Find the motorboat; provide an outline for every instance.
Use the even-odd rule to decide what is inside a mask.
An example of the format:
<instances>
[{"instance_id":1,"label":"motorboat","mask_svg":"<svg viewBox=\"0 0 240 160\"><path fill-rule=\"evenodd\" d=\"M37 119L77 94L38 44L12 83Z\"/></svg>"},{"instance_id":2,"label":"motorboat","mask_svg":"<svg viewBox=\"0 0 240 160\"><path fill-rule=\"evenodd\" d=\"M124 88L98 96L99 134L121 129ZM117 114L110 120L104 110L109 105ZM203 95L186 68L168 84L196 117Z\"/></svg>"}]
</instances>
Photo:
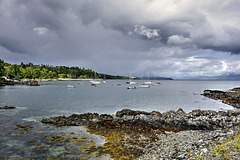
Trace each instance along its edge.
<instances>
[{"instance_id":1,"label":"motorboat","mask_svg":"<svg viewBox=\"0 0 240 160\"><path fill-rule=\"evenodd\" d=\"M126 88L129 89L137 89L137 87L135 85L134 87L130 86Z\"/></svg>"},{"instance_id":2,"label":"motorboat","mask_svg":"<svg viewBox=\"0 0 240 160\"><path fill-rule=\"evenodd\" d=\"M126 83L131 85L135 85L139 83L135 81L130 81L132 80L126 82Z\"/></svg>"},{"instance_id":3,"label":"motorboat","mask_svg":"<svg viewBox=\"0 0 240 160\"><path fill-rule=\"evenodd\" d=\"M75 88L75 86L73 85L67 85L68 88Z\"/></svg>"},{"instance_id":4,"label":"motorboat","mask_svg":"<svg viewBox=\"0 0 240 160\"><path fill-rule=\"evenodd\" d=\"M150 85L148 84L142 84L142 85L138 87L140 88L150 88Z\"/></svg>"},{"instance_id":5,"label":"motorboat","mask_svg":"<svg viewBox=\"0 0 240 160\"><path fill-rule=\"evenodd\" d=\"M153 86L157 86L162 84L161 83L157 81L153 81L152 84Z\"/></svg>"},{"instance_id":6,"label":"motorboat","mask_svg":"<svg viewBox=\"0 0 240 160\"><path fill-rule=\"evenodd\" d=\"M144 84L142 85L152 85L154 83L151 81L147 81L142 83Z\"/></svg>"},{"instance_id":7,"label":"motorboat","mask_svg":"<svg viewBox=\"0 0 240 160\"><path fill-rule=\"evenodd\" d=\"M92 84L100 84L102 82L95 80L91 81Z\"/></svg>"},{"instance_id":8,"label":"motorboat","mask_svg":"<svg viewBox=\"0 0 240 160\"><path fill-rule=\"evenodd\" d=\"M132 81L132 76L130 74L129 81L125 82L128 84L133 85L135 85L139 83L135 81Z\"/></svg>"}]
</instances>

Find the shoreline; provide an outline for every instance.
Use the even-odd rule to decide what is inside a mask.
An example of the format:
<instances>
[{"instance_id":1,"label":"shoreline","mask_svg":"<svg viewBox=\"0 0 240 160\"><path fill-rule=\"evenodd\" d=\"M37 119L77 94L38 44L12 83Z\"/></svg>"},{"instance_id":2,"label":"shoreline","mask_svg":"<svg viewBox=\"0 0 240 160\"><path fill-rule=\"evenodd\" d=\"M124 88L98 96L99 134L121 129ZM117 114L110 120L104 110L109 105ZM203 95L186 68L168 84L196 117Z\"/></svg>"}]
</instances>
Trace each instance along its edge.
<instances>
[{"instance_id":1,"label":"shoreline","mask_svg":"<svg viewBox=\"0 0 240 160\"><path fill-rule=\"evenodd\" d=\"M90 81L94 79L71 79L59 78L57 79L34 79L40 82L54 81ZM103 80L101 79L96 79L99 80Z\"/></svg>"},{"instance_id":2,"label":"shoreline","mask_svg":"<svg viewBox=\"0 0 240 160\"><path fill-rule=\"evenodd\" d=\"M240 111L223 111L199 110L194 110L189 113L185 113L181 108L176 111L171 110L165 113L161 113L156 111L148 112L125 109L113 115L92 113L87 113L78 115L74 114L70 116L61 116L42 119L41 122L43 123L55 125L59 127L64 126L85 126L91 134L104 136L107 142L103 146L91 148L89 152L95 154L98 152L108 153L112 159L118 159L122 157L115 157L117 153L126 157L132 157L128 159L195 159L200 156L208 157L215 156L218 156L213 148L219 145L240 132ZM240 152L233 150L229 153L233 158L239 156ZM109 148L116 151L116 153L109 153ZM123 152L119 153L118 147L122 147ZM118 139L117 142L112 140L113 139ZM119 146L112 145L117 143ZM131 152L127 152L129 149Z\"/></svg>"},{"instance_id":3,"label":"shoreline","mask_svg":"<svg viewBox=\"0 0 240 160\"><path fill-rule=\"evenodd\" d=\"M236 159L240 156L240 110L215 111L209 110L193 110L192 112L186 113L181 108L176 111L171 110L167 112L163 113L156 111L148 112L125 109L119 111L112 115L108 114L88 113L78 115L74 114L70 116L61 116L42 119L41 122L44 123L59 126L85 126L90 133L102 136L106 139L106 143L99 147L93 147L89 149L89 153L104 155L108 154L113 159L119 159L124 157L127 159L215 159L227 158ZM221 99L223 102L238 108L240 102L237 100L232 101L231 99L239 98L240 89L235 88L229 91L217 91L205 90L202 95L214 99ZM119 144L117 146L113 144ZM221 96L219 97L219 92Z\"/></svg>"},{"instance_id":4,"label":"shoreline","mask_svg":"<svg viewBox=\"0 0 240 160\"><path fill-rule=\"evenodd\" d=\"M232 106L235 108L236 108L240 109L240 88L238 87L236 88L234 88L227 91L215 90L204 90L204 93L202 95L209 98L216 100L221 100L223 104L224 103Z\"/></svg>"}]
</instances>

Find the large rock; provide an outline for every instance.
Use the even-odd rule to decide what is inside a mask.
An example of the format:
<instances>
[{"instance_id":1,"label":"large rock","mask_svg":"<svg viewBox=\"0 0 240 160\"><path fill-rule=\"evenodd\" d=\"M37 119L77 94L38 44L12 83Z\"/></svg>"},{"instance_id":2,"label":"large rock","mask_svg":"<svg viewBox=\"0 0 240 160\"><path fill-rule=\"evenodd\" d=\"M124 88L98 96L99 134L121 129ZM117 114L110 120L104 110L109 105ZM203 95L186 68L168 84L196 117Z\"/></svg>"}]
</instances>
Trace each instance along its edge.
<instances>
[{"instance_id":1,"label":"large rock","mask_svg":"<svg viewBox=\"0 0 240 160\"><path fill-rule=\"evenodd\" d=\"M211 90L205 90L203 94L205 96L209 98L211 98L217 100L222 100L222 102L230 105L236 108L240 108L240 89L238 88L234 88L228 91Z\"/></svg>"},{"instance_id":2,"label":"large rock","mask_svg":"<svg viewBox=\"0 0 240 160\"><path fill-rule=\"evenodd\" d=\"M104 126L104 122L120 125L135 125L133 126L139 125L146 126L150 127L154 129L163 128L171 128L187 130L213 130L218 129L227 128L240 125L240 111L219 111L219 112L208 110L194 110L189 113L185 113L181 108L177 111L173 111L173 110L166 112L162 114L156 111L150 112L139 111L135 111L127 109L125 109L117 112L116 115L112 115L104 114L100 115L96 113L87 113L78 115L74 114L68 117L64 116L42 119L41 122L46 123L57 125L71 125L75 126L80 125L88 125L94 123L99 123Z\"/></svg>"},{"instance_id":3,"label":"large rock","mask_svg":"<svg viewBox=\"0 0 240 160\"><path fill-rule=\"evenodd\" d=\"M0 107L0 109L16 109L16 107L12 106L3 106L5 107Z\"/></svg>"}]
</instances>

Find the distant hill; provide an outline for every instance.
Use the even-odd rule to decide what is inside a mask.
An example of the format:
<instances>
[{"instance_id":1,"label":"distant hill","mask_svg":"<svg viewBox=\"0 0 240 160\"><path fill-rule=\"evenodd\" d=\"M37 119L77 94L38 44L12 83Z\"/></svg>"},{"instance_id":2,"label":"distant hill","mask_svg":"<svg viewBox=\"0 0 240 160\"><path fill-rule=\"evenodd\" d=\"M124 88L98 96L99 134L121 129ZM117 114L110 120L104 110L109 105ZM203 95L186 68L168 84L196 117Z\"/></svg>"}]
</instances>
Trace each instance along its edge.
<instances>
[{"instance_id":1,"label":"distant hill","mask_svg":"<svg viewBox=\"0 0 240 160\"><path fill-rule=\"evenodd\" d=\"M225 74L217 76L203 76L191 78L191 79L198 80L240 80L240 74L228 73L230 74Z\"/></svg>"},{"instance_id":2,"label":"distant hill","mask_svg":"<svg viewBox=\"0 0 240 160\"><path fill-rule=\"evenodd\" d=\"M138 77L138 79L143 80L174 80L172 78L164 77Z\"/></svg>"},{"instance_id":3,"label":"distant hill","mask_svg":"<svg viewBox=\"0 0 240 160\"><path fill-rule=\"evenodd\" d=\"M232 74L226 74L218 76L212 77L215 78L217 80L240 80L240 74L236 74L230 73Z\"/></svg>"}]
</instances>

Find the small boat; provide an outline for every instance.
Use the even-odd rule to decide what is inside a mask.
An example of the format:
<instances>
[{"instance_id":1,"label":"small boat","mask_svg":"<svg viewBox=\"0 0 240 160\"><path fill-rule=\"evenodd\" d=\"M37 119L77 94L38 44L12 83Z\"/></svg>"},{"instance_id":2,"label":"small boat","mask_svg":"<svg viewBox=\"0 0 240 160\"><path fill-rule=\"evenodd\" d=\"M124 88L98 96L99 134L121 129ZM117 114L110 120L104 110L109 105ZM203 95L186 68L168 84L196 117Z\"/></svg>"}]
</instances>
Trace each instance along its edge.
<instances>
[{"instance_id":1,"label":"small boat","mask_svg":"<svg viewBox=\"0 0 240 160\"><path fill-rule=\"evenodd\" d=\"M152 84L153 86L157 86L162 84L161 83L157 81L153 81Z\"/></svg>"},{"instance_id":2,"label":"small boat","mask_svg":"<svg viewBox=\"0 0 240 160\"><path fill-rule=\"evenodd\" d=\"M95 84L100 84L101 82L101 81L96 79L96 73L95 71L95 76L93 80L90 81L91 83L97 85Z\"/></svg>"},{"instance_id":3,"label":"small boat","mask_svg":"<svg viewBox=\"0 0 240 160\"><path fill-rule=\"evenodd\" d=\"M131 81L127 84L133 85L138 84L136 81Z\"/></svg>"},{"instance_id":4,"label":"small boat","mask_svg":"<svg viewBox=\"0 0 240 160\"><path fill-rule=\"evenodd\" d=\"M67 85L68 88L75 88L75 86L73 85Z\"/></svg>"},{"instance_id":5,"label":"small boat","mask_svg":"<svg viewBox=\"0 0 240 160\"><path fill-rule=\"evenodd\" d=\"M27 82L27 85L32 86L40 86L40 83L39 82L35 80L31 80L28 84Z\"/></svg>"},{"instance_id":6,"label":"small boat","mask_svg":"<svg viewBox=\"0 0 240 160\"><path fill-rule=\"evenodd\" d=\"M139 83L135 81L132 81L132 77L133 78L130 74L129 81L126 82L126 84L135 85Z\"/></svg>"},{"instance_id":7,"label":"small boat","mask_svg":"<svg viewBox=\"0 0 240 160\"><path fill-rule=\"evenodd\" d=\"M95 86L96 88L96 84L91 84L91 86Z\"/></svg>"},{"instance_id":8,"label":"small boat","mask_svg":"<svg viewBox=\"0 0 240 160\"><path fill-rule=\"evenodd\" d=\"M142 84L142 85L138 87L140 88L150 88L150 85L148 84Z\"/></svg>"},{"instance_id":9,"label":"small boat","mask_svg":"<svg viewBox=\"0 0 240 160\"><path fill-rule=\"evenodd\" d=\"M92 80L94 81L91 81L91 83L97 85L95 84L100 84L101 82L96 80Z\"/></svg>"},{"instance_id":10,"label":"small boat","mask_svg":"<svg viewBox=\"0 0 240 160\"><path fill-rule=\"evenodd\" d=\"M137 89L134 85L134 87L129 86L129 87L126 88L128 89Z\"/></svg>"},{"instance_id":11,"label":"small boat","mask_svg":"<svg viewBox=\"0 0 240 160\"><path fill-rule=\"evenodd\" d=\"M151 81L147 81L142 83L145 85L152 85L154 83Z\"/></svg>"}]
</instances>

